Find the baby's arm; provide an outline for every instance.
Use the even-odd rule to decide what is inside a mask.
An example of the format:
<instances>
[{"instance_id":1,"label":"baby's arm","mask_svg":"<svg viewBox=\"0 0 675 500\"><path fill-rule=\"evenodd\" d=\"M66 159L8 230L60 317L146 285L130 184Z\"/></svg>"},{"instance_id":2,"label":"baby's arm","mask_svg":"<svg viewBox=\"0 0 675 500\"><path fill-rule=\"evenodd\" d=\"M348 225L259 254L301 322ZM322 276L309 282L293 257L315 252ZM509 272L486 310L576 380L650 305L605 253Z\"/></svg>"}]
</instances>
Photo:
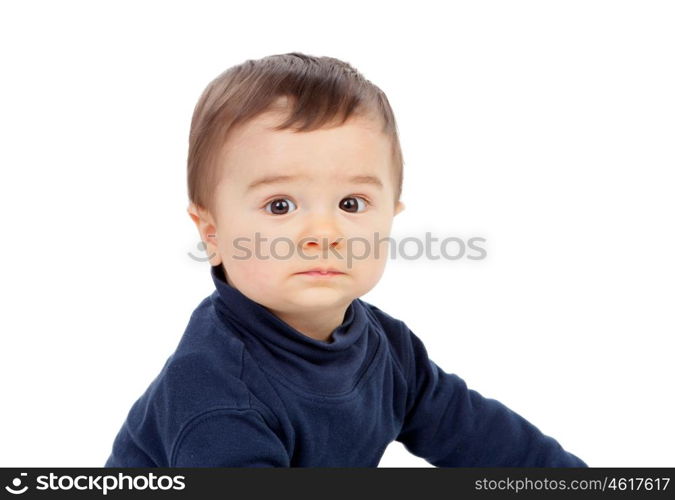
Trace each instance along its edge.
<instances>
[{"instance_id":1,"label":"baby's arm","mask_svg":"<svg viewBox=\"0 0 675 500\"><path fill-rule=\"evenodd\" d=\"M180 433L174 444L170 459L170 466L175 467L289 467L289 458L283 445L277 436L266 424L259 412L249 409L223 408L209 411L192 420Z\"/></svg>"},{"instance_id":2,"label":"baby's arm","mask_svg":"<svg viewBox=\"0 0 675 500\"><path fill-rule=\"evenodd\" d=\"M456 375L446 373L429 359L423 343L406 326L405 331L411 338L413 353L409 368L409 386L406 418L402 429L396 440L402 443L412 453L439 467L587 467L581 459L563 449L557 441L545 435L529 422L496 400L483 397L477 392L467 388L466 383Z\"/></svg>"}]
</instances>

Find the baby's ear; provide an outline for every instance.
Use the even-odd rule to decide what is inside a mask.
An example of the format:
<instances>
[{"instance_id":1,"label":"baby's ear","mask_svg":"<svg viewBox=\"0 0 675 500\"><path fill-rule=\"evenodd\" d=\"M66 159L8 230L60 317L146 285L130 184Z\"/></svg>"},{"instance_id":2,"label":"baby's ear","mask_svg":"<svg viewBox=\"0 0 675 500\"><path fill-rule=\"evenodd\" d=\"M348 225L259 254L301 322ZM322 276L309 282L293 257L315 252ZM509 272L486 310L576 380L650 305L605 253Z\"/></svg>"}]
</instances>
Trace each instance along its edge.
<instances>
[{"instance_id":1,"label":"baby's ear","mask_svg":"<svg viewBox=\"0 0 675 500\"><path fill-rule=\"evenodd\" d=\"M395 208L394 216L395 215L396 215L405 209L405 206L403 202L399 201L397 201Z\"/></svg>"},{"instance_id":2,"label":"baby's ear","mask_svg":"<svg viewBox=\"0 0 675 500\"><path fill-rule=\"evenodd\" d=\"M206 210L199 207L191 202L187 208L188 214L195 224L203 241L209 241L214 235L216 229L211 216Z\"/></svg>"},{"instance_id":3,"label":"baby's ear","mask_svg":"<svg viewBox=\"0 0 675 500\"><path fill-rule=\"evenodd\" d=\"M211 266L216 266L222 263L217 247L216 230L215 222L208 210L202 208L196 205L191 202L187 208L188 214L195 224L199 232L200 238L206 247L200 247L201 251L206 250L208 257Z\"/></svg>"},{"instance_id":4,"label":"baby's ear","mask_svg":"<svg viewBox=\"0 0 675 500\"><path fill-rule=\"evenodd\" d=\"M198 230L203 222L203 211L198 206L191 202L190 202L187 208L188 214L198 228Z\"/></svg>"},{"instance_id":5,"label":"baby's ear","mask_svg":"<svg viewBox=\"0 0 675 500\"><path fill-rule=\"evenodd\" d=\"M190 202L186 210L187 210L188 214L193 221L197 226L199 222L199 218L198 211L195 205L191 202Z\"/></svg>"}]
</instances>

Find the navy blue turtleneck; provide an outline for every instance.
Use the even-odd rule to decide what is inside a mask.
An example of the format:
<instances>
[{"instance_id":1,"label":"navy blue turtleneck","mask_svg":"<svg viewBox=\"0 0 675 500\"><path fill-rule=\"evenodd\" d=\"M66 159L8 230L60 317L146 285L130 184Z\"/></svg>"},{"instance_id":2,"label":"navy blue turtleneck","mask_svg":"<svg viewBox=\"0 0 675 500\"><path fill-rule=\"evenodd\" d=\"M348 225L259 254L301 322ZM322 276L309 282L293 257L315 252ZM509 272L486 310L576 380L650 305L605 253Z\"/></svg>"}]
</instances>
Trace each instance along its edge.
<instances>
[{"instance_id":1,"label":"navy blue turtleneck","mask_svg":"<svg viewBox=\"0 0 675 500\"><path fill-rule=\"evenodd\" d=\"M495 400L482 397L457 376L445 372L429 359L423 343L400 321L358 298L347 307L343 323L333 331L329 342L321 342L304 335L228 284L219 266L210 268L216 290L197 306L176 349L142 396L135 402L115 440L105 467L376 467L386 447L395 439L434 466L523 466L586 467L583 461L562 449L559 443Z\"/></svg>"}]
</instances>

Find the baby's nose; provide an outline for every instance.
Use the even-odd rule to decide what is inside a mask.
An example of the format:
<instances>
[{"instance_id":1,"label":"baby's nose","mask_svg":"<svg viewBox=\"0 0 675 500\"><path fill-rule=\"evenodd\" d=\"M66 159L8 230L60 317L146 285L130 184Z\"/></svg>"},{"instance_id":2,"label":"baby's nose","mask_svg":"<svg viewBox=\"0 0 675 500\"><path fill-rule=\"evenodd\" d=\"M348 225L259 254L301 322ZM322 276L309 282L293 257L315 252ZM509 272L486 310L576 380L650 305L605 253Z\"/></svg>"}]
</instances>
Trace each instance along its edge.
<instances>
[{"instance_id":1,"label":"baby's nose","mask_svg":"<svg viewBox=\"0 0 675 500\"><path fill-rule=\"evenodd\" d=\"M312 218L303 234L300 244L303 249L319 249L323 250L331 248L340 248L343 244L344 237L335 219L327 214L323 216L316 216Z\"/></svg>"},{"instance_id":2,"label":"baby's nose","mask_svg":"<svg viewBox=\"0 0 675 500\"><path fill-rule=\"evenodd\" d=\"M311 236L303 238L300 243L303 248L308 249L326 249L331 248L340 249L343 245L343 237L339 236L328 236L324 235L319 237L313 237Z\"/></svg>"}]
</instances>

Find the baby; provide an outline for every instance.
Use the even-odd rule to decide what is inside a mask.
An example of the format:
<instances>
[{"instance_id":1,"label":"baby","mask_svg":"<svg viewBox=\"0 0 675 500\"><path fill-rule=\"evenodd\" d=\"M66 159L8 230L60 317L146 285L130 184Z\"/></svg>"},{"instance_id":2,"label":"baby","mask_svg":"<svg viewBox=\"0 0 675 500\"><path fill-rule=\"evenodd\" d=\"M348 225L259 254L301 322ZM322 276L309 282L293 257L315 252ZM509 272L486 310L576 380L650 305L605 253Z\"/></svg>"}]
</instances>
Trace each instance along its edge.
<instances>
[{"instance_id":1,"label":"baby","mask_svg":"<svg viewBox=\"0 0 675 500\"><path fill-rule=\"evenodd\" d=\"M206 245L215 291L197 306L176 349L144 394L135 402L115 440L105 467L376 467L388 445L395 440L434 466L584 467L585 463L498 401L481 396L456 375L446 373L429 358L422 341L401 321L359 298L376 285L384 271L392 219L405 208L400 199L403 174L403 162L394 115L385 94L350 65L335 58L311 56L295 52L246 61L225 71L207 86L195 109L190 130L188 164L189 213Z\"/></svg>"}]
</instances>

